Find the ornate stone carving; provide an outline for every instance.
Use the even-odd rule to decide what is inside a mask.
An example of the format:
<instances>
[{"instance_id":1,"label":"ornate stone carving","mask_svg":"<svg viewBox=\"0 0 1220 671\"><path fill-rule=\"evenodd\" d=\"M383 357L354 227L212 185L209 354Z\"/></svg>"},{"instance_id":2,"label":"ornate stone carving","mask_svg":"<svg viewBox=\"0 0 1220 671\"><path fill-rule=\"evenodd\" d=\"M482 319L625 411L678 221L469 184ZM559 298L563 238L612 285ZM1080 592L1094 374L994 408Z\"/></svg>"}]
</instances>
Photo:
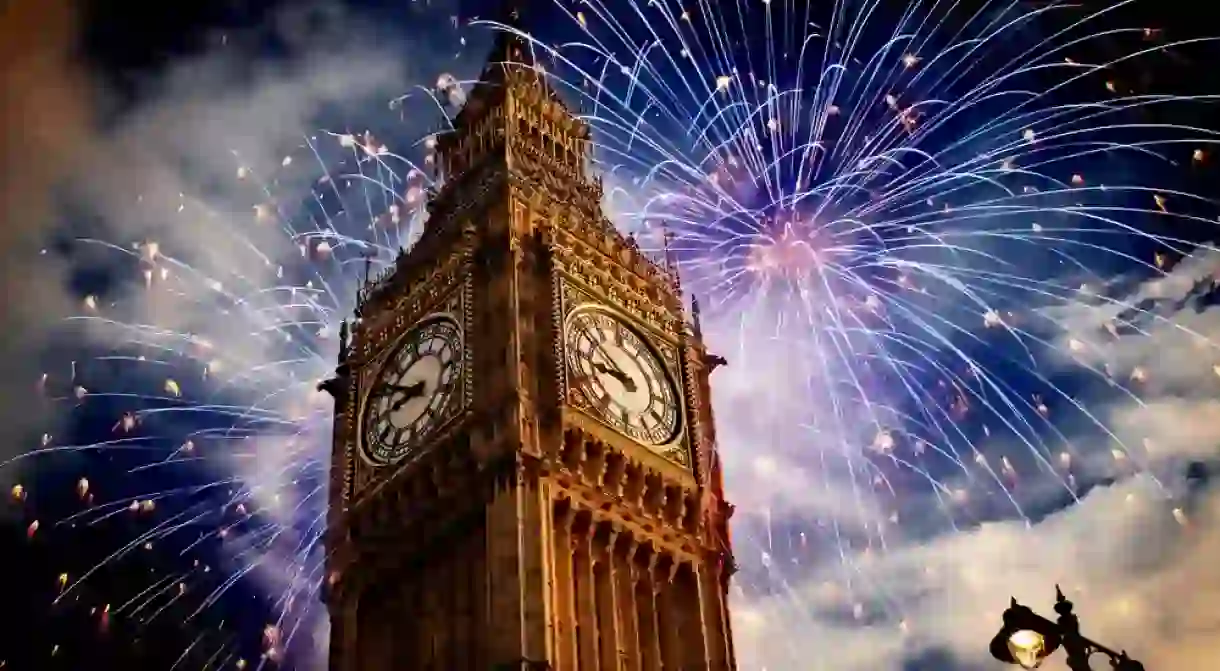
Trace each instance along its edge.
<instances>
[{"instance_id":1,"label":"ornate stone carving","mask_svg":"<svg viewBox=\"0 0 1220 671\"><path fill-rule=\"evenodd\" d=\"M336 632L354 630L356 617L347 615L362 594L396 583L414 584L411 594L468 590L470 602L529 616L485 619L481 611L424 617L410 627L441 627L467 637L489 636L497 645L533 647L562 628L545 621L545 591L560 588L545 558L565 549L542 546L551 535L538 525L554 525L556 544L595 534L635 572L659 589L685 563L692 565L721 557L728 543L715 543L697 527L703 509L723 511L725 506L704 506L705 493L690 462L702 465L713 444L701 344L686 322L678 279L671 265L649 257L633 237L621 235L600 211L604 185L586 174L588 127L568 114L531 69L501 67L495 84L479 84L453 130L438 141L437 164L445 170L445 184L428 198L429 223L417 242L361 291L348 380L342 395L359 400L377 366L402 333L425 315L443 311L461 321L466 375L462 411L439 426L433 440L409 461L375 471L356 458L357 403L336 404L334 510L327 523L329 594L335 595ZM683 398L682 435L659 455L578 411L589 402L566 377L563 325L571 310L588 302L607 307L648 337ZM355 671L361 637L332 643L338 671ZM446 554L461 554L463 535L472 549L457 560L474 573L473 579L455 582ZM468 662L429 661L436 668L474 668ZM428 575L423 558L447 568ZM733 668L725 659L699 668ZM519 594L504 588L523 576ZM482 669L498 660L479 660Z\"/></svg>"},{"instance_id":2,"label":"ornate stone carving","mask_svg":"<svg viewBox=\"0 0 1220 671\"><path fill-rule=\"evenodd\" d=\"M366 311L354 332L352 347L355 354L350 364L354 370L348 394L352 400L342 417L345 430L343 437L344 464L343 501L364 498L367 489L378 480L391 477L397 469L375 469L363 462L358 453L357 414L361 398L382 362L402 334L427 315L441 313L451 315L462 324L464 333L463 342L464 374L461 381L460 402L454 405L436 435L441 436L450 430L446 426L464 418L473 401L473 379L476 374L469 335L472 329L471 300L471 263L469 251L463 247L447 257L421 280L410 285L410 291L393 302L382 299ZM388 286L398 281L391 275L378 280ZM431 446L421 446L420 453L430 450Z\"/></svg>"}]
</instances>

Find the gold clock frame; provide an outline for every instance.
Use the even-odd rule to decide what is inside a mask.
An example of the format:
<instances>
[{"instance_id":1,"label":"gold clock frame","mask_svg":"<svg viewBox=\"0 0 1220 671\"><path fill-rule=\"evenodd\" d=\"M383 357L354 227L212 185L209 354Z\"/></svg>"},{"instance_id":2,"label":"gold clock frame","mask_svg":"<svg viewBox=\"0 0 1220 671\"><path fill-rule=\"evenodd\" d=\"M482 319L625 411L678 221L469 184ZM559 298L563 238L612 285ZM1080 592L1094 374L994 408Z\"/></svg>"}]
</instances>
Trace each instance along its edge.
<instances>
[{"instance_id":1,"label":"gold clock frame","mask_svg":"<svg viewBox=\"0 0 1220 671\"><path fill-rule=\"evenodd\" d=\"M598 301L581 296L586 300L568 305L565 295L565 312L559 337L562 344L563 361L564 399L565 404L593 420L603 427L653 453L684 468L691 468L688 442L688 420L684 388L679 382L681 378L680 371L662 353L656 342L657 337L649 334L624 312ZM588 410L586 404L575 402L577 392L572 382L568 359L568 336L570 325L576 316L589 312L600 313L612 319L635 334L661 366L677 407L677 423L670 438L661 443L645 443L630 437ZM685 459L674 459L675 453Z\"/></svg>"},{"instance_id":2,"label":"gold clock frame","mask_svg":"<svg viewBox=\"0 0 1220 671\"><path fill-rule=\"evenodd\" d=\"M379 379L386 367L409 335L430 322L447 320L457 328L461 347L456 354L462 365L459 388L450 401L451 409L447 409L446 416L431 430L431 435L440 435L446 427L461 415L465 403L466 387L469 383L469 362L465 353L467 348L467 333L462 314L438 311L425 314L395 336L374 359L367 382L362 384L356 404L355 431L354 439L356 456L375 471L399 467L412 460L408 455L398 460L379 463L369 457L366 448L366 410L375 380ZM408 454L418 454L421 450L410 450ZM426 447L429 441L424 441L420 447Z\"/></svg>"}]
</instances>

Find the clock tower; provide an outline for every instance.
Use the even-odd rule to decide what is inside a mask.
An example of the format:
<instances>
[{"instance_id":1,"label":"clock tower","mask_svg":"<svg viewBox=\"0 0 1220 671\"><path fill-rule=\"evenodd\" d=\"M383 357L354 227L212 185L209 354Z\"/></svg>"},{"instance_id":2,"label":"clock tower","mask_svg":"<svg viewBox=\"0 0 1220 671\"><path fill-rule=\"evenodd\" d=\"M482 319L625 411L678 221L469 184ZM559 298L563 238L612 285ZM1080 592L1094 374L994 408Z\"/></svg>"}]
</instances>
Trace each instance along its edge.
<instances>
[{"instance_id":1,"label":"clock tower","mask_svg":"<svg viewBox=\"0 0 1220 671\"><path fill-rule=\"evenodd\" d=\"M700 338L697 303L685 310L676 272L651 260L601 212L602 184L586 172L590 132L555 95L531 57L529 43L510 31L500 34L489 63L450 132L438 138L434 160L445 181L428 203L430 217L419 240L361 290L351 334L344 326L337 374L321 386L336 399L324 593L331 620L330 667L333 671L539 669L562 671L718 671L736 668L726 601L733 567L727 527L732 508L724 499L710 406L709 373L723 360L708 354Z\"/></svg>"}]
</instances>

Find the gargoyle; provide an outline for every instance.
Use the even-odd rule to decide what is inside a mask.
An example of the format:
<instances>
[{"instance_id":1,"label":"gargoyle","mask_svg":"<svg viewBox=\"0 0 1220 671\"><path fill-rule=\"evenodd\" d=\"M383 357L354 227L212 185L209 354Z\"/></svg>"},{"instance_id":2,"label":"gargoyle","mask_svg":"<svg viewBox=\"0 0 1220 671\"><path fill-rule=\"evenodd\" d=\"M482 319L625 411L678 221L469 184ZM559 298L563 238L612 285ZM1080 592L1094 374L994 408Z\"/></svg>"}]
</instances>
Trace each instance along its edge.
<instances>
[{"instance_id":1,"label":"gargoyle","mask_svg":"<svg viewBox=\"0 0 1220 671\"><path fill-rule=\"evenodd\" d=\"M316 387L318 391L322 391L327 393L335 400L336 406L341 406L346 405L348 392L350 388L350 372L346 364L341 364L337 367L335 375L318 383Z\"/></svg>"}]
</instances>

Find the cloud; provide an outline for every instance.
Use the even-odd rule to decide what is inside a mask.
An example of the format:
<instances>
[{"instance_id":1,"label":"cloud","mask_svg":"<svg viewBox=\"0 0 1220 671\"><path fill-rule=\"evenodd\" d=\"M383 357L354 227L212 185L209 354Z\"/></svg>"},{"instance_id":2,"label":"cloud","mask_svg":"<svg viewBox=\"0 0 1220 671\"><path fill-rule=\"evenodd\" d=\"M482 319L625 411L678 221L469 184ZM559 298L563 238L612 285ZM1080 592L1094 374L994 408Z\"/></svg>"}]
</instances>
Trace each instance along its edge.
<instances>
[{"instance_id":1,"label":"cloud","mask_svg":"<svg viewBox=\"0 0 1220 671\"><path fill-rule=\"evenodd\" d=\"M382 143L416 161L411 144L437 124L436 116L400 117L387 104L417 83L435 80L438 70L464 67L448 53L426 49L327 4L320 33L292 9L262 27L290 46L287 56L266 57L262 35L230 34L224 44L173 65L148 85L142 99L97 141L73 194L99 219L89 235L107 244L89 246L97 262L121 279L99 294L88 335L97 346L166 361L167 366L130 367L137 377L112 378L113 367L88 366L99 392L148 389L148 377L172 375L190 403L210 403L228 417L212 432L192 435L194 462L183 464L203 479L238 477L244 486L226 510L241 502L245 511L282 529L276 540L252 553L245 539L226 539L236 574L256 565L254 575L269 594L299 594L295 601L309 600L321 576L299 574L301 553L319 533L324 509L331 403L313 387L333 366L333 325L353 307L358 270L338 267L362 253L344 235L395 245L395 230L379 217L393 204L402 205L408 163L376 152ZM191 427L190 413L144 413L138 435L175 435ZM261 434L234 443L254 427Z\"/></svg>"},{"instance_id":2,"label":"cloud","mask_svg":"<svg viewBox=\"0 0 1220 671\"><path fill-rule=\"evenodd\" d=\"M1051 362L1050 371L1067 376L1110 365L1115 383L1077 399L1094 413L1096 422L1065 426L1075 456L1071 469L1082 483L1098 483L1074 501L1065 494L1063 470L1023 472L1015 500L1032 507L1054 505L1056 512L1026 520L1012 508L948 534L904 536L898 528L888 533L888 547L851 545L823 535L816 541L834 548L789 548L772 558L748 506L765 505L805 521L819 514L849 528L877 521L875 515L861 517L860 510L878 507L886 497L866 490L862 506L849 498L819 502L824 473L813 470L816 459L781 460L772 469L749 468L747 462L760 460L749 433L724 432L725 450L739 454L729 493L743 502L737 551L744 568L737 582L735 625L743 668L832 668L838 671L987 668L987 648L1011 596L1053 618L1054 585L1060 584L1075 603L1086 633L1103 644L1126 648L1150 668L1201 669L1220 667L1220 618L1206 605L1220 594L1220 574L1213 565L1220 544L1220 491L1186 479L1190 462L1214 463L1220 455L1220 407L1214 363L1219 360L1220 308L1198 298L1220 257L1202 250L1164 276L1137 283L1103 301L1076 302L1058 309L1054 317L1065 329L1054 337L1067 356ZM736 404L752 383L758 389L757 368L736 371L731 367L717 373L719 423L733 426L747 408ZM916 498L902 507L903 519L923 514ZM987 454L1011 453L1012 445L990 445ZM1061 653L1042 668L1064 670ZM1122 315L1127 325L1113 332L1105 327ZM785 522L769 519L764 522L782 535ZM1146 372L1138 380L1128 377L1136 367ZM846 498L851 488L839 487L835 494ZM749 406L769 417L767 407Z\"/></svg>"},{"instance_id":3,"label":"cloud","mask_svg":"<svg viewBox=\"0 0 1220 671\"><path fill-rule=\"evenodd\" d=\"M0 337L0 352L4 353L7 368L0 382L0 417L5 433L0 460L10 457L32 444L30 434L45 429L44 406L33 393L40 373L38 361L21 355L34 345L44 342L50 330L69 309L61 286L62 270L56 257L42 253L57 222L52 193L71 171L75 154L91 139L91 102L86 77L71 56L76 43L77 18L68 0L19 0L7 3L0 17L0 88L5 92L5 103L0 110L0 204L0 283L7 299L0 301L0 320L5 326Z\"/></svg>"},{"instance_id":4,"label":"cloud","mask_svg":"<svg viewBox=\"0 0 1220 671\"><path fill-rule=\"evenodd\" d=\"M1075 602L1087 634L1104 643L1125 646L1150 668L1210 668L1220 660L1220 651L1210 642L1217 633L1220 621L1209 609L1196 606L1220 591L1220 576L1207 565L1220 543L1213 525L1220 510L1220 496L1198 501L1186 527L1178 523L1158 486L1146 478L1140 478L1094 491L1081 502L1030 527L1019 521L986 524L971 532L948 536L860 563L852 592L836 587L841 583L833 571L818 571L789 594L744 605L739 615L741 646L750 666L791 669L798 660L808 660L809 668L861 669L900 669L907 658L926 648L950 650L959 660L981 662L1010 596L1052 617L1053 587L1058 582ZM885 605L898 606L902 609L886 615Z\"/></svg>"},{"instance_id":5,"label":"cloud","mask_svg":"<svg viewBox=\"0 0 1220 671\"><path fill-rule=\"evenodd\" d=\"M1059 350L1069 355L1072 360L1108 373L1117 380L1127 380L1138 368L1142 388L1158 392L1170 391L1179 386L1189 389L1208 382L1220 382L1220 378L1210 365L1200 365L1215 357L1220 346L1212 337L1220 328L1220 316L1208 303L1208 295L1215 287L1215 279L1220 271L1220 251L1201 249L1181 262L1169 272L1138 283L1126 293L1117 297L1085 299L1046 310L1047 315L1062 325Z\"/></svg>"},{"instance_id":6,"label":"cloud","mask_svg":"<svg viewBox=\"0 0 1220 671\"><path fill-rule=\"evenodd\" d=\"M1191 459L1215 459L1220 441L1220 402L1220 311L1211 299L1216 273L1220 271L1220 253L1203 247L1168 272L1137 283L1127 294L1105 301L1081 301L1057 307L1050 314L1065 327L1058 337L1059 351L1065 353L1064 363L1090 368L1125 392L1115 394L1099 419L1114 432L1118 442L1134 454L1142 455L1148 465Z\"/></svg>"},{"instance_id":7,"label":"cloud","mask_svg":"<svg viewBox=\"0 0 1220 671\"><path fill-rule=\"evenodd\" d=\"M841 449L850 430L874 431L865 408L851 408L814 438L790 412L805 400L799 355L771 340L772 325L754 321L743 334L737 321L709 322L708 331L732 362L716 375L717 407L733 499L740 505L738 551L743 568L735 614L742 668L902 669L910 658L978 660L1011 594L1046 612L1056 581L1077 601L1088 634L1127 646L1151 668L1205 669L1216 666L1215 622L1207 605L1220 588L1212 563L1220 547L1214 520L1220 505L1211 493L1182 498L1171 468L1178 460L1213 456L1220 441L1220 408L1208 398L1215 374L1177 342L1220 337L1214 311L1176 310L1123 337L1092 340L1122 310L1096 305L1063 318L1068 334L1090 341L1083 363L1151 371L1138 399L1116 393L1097 413L1126 445L1151 444L1149 463L1162 481L1112 470L1111 439L1081 434L1082 453L1099 456L1119 482L1091 490L1080 502L1034 523L1003 518L931 538L887 530L888 549L875 543L894 506L874 485L864 456ZM71 197L100 220L89 233L124 250L103 250L109 271L128 278L98 295L100 317L157 326L172 347L186 350L208 366L209 379L179 379L189 396L253 404L246 416L313 417L315 430L325 430L330 407L309 391L312 377L325 374L331 355L305 331L297 343L284 339L283 320L313 315L329 291L340 299L331 320L345 309L349 286L321 286L284 297L267 292L285 267L290 274L335 224L301 205L325 168L335 179L344 169L314 155L311 137L332 148L340 141L318 130L322 117L342 118L340 132L362 133L365 123L344 111L379 108L418 81L428 87L442 71L464 79L478 70L484 51L472 45L456 64L449 48L416 49L405 59L402 46L359 17L328 12L328 29L319 35L295 12L277 18L276 29L294 49L289 59L258 59L235 33L227 45L172 66L117 125L100 132L90 125L88 83L69 58L73 23L64 5L27 2L6 13L0 31L0 55L23 66L4 70L2 85L20 105L5 107L2 199L5 290L30 300L4 303L7 328L5 349L21 355L35 352L44 329L80 305L81 296L68 290L66 268L36 253L59 222L52 188L72 176ZM279 438L227 452L216 470L241 474L254 488L251 508L277 522L298 521L299 510L276 498L307 463ZM769 553L763 533L795 520L825 526L807 544ZM1161 289L1141 284L1122 304L1188 287L1195 265L1185 264ZM0 399L27 398L38 371L5 376ZM343 207L346 226L364 227L383 207L354 200ZM637 211L632 182L608 179L616 210ZM102 328L91 333L100 345L127 345L137 336L127 329ZM266 568L274 590L297 582L276 564ZM411 139L425 132L424 116L393 131ZM286 222L304 235L284 235ZM325 445L327 435L304 438Z\"/></svg>"},{"instance_id":8,"label":"cloud","mask_svg":"<svg viewBox=\"0 0 1220 671\"><path fill-rule=\"evenodd\" d=\"M158 341L236 375L226 392L259 382L259 375L288 374L288 365L254 371L242 368L279 360L273 356L290 350L322 374L331 363L325 344L327 321L337 321L351 306L357 272L339 272L340 260L360 253L343 247L350 235L375 238L392 245L393 230L369 231L381 214L404 195L407 161L366 151L384 145L417 161L410 144L439 121L435 116L402 117L387 104L418 82L435 78L437 65L453 66L452 54L416 49L360 16L345 13L335 4L310 5L325 21L303 20L300 7L283 11L251 33L233 32L207 52L174 63L146 84L137 103L91 143L91 151L76 155L81 164L71 191L77 206L94 216L89 225L74 229L102 244L82 244L81 259L102 265L117 280L98 290L92 336L103 345L130 345L134 340ZM264 50L268 38L288 45L287 53L270 56ZM299 319L305 321L295 344L281 330ZM338 285L303 276L314 264ZM369 184L370 200L359 190L345 191L352 184ZM272 407L285 401L264 399ZM129 325L152 325L137 331Z\"/></svg>"},{"instance_id":9,"label":"cloud","mask_svg":"<svg viewBox=\"0 0 1220 671\"><path fill-rule=\"evenodd\" d=\"M448 24L449 3L408 7L406 14L431 32L386 25L327 1L294 6L270 17L268 24L214 36L208 48L144 77L134 101L122 100L69 58L75 47L73 17L64 3L21 2L4 11L0 37L4 89L16 104L5 104L2 178L4 263L0 267L6 295L23 299L3 302L4 340L6 361L33 362L48 349L47 333L69 332L75 349L129 356L128 362L82 357L73 380L61 354L49 381L59 393L84 386L83 408L112 407L107 394L152 395L130 437L154 437L168 463L123 483L100 483L99 490L159 489L158 474L203 482L239 477L244 486L227 505L195 499L180 504L217 506L208 521L240 504L260 521L284 526L277 542L254 551L236 532L224 541L243 574L251 565L269 593L303 592L310 600L320 577L297 574L294 566L319 520L307 517L324 510L331 404L312 387L334 364L332 327L353 308L358 270L338 267L362 252L345 234L396 246L396 227L380 215L402 199L409 162L423 159L412 143L441 125L433 103L416 97L391 109L389 103L421 83L425 91L442 70L472 76L486 54L486 35L467 35L469 45L457 55L458 33L439 35L430 27ZM9 435L41 424L14 422L32 415L28 402L41 370L5 370L0 398ZM77 238L64 258L38 254L48 237ZM119 107L124 109L104 126L92 124L89 109ZM304 428L297 441L277 435L239 441L251 426L273 435ZM212 404L211 429L201 433L196 404ZM92 278L86 285L74 281L77 272ZM71 406L61 405L59 417L71 417Z\"/></svg>"}]
</instances>

